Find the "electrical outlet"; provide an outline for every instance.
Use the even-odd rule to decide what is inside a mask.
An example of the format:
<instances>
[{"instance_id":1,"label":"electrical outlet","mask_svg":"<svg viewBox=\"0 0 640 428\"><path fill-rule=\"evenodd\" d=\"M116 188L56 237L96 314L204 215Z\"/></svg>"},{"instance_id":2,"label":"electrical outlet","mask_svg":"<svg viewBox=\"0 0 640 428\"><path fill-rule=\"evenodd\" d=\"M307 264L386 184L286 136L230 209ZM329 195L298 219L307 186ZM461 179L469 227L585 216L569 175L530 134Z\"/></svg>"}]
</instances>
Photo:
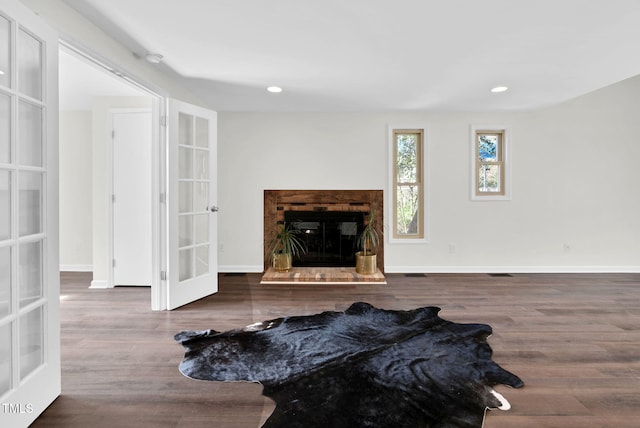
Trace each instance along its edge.
<instances>
[{"instance_id":1,"label":"electrical outlet","mask_svg":"<svg viewBox=\"0 0 640 428\"><path fill-rule=\"evenodd\" d=\"M563 246L563 250L566 254L567 253L571 252L571 245L567 243L566 242Z\"/></svg>"}]
</instances>

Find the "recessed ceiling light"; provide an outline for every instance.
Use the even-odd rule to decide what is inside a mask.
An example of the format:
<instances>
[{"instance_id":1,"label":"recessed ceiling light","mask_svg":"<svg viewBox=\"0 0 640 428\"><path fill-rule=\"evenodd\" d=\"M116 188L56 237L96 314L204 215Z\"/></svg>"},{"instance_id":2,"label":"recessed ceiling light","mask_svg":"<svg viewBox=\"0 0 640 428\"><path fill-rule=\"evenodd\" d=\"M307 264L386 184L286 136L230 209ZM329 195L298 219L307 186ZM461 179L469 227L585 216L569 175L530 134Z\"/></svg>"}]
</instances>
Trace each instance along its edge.
<instances>
[{"instance_id":1,"label":"recessed ceiling light","mask_svg":"<svg viewBox=\"0 0 640 428\"><path fill-rule=\"evenodd\" d=\"M268 91L272 93L278 93L282 92L282 88L277 86L271 86L267 88L267 92Z\"/></svg>"},{"instance_id":2,"label":"recessed ceiling light","mask_svg":"<svg viewBox=\"0 0 640 428\"><path fill-rule=\"evenodd\" d=\"M508 90L508 87L504 86L498 86L491 89L491 92L495 93L499 93L504 92Z\"/></svg>"}]
</instances>

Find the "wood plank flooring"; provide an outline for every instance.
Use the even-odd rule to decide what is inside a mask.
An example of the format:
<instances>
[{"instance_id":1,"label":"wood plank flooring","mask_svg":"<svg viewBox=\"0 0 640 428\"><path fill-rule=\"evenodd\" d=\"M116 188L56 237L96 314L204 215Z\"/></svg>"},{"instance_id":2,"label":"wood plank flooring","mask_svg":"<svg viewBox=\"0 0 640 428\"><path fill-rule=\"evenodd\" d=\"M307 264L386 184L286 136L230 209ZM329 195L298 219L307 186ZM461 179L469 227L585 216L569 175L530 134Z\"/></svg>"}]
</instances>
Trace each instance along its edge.
<instances>
[{"instance_id":1,"label":"wood plank flooring","mask_svg":"<svg viewBox=\"0 0 640 428\"><path fill-rule=\"evenodd\" d=\"M489 341L494 350L494 361L524 379L526 386L521 389L497 388L512 404L511 411L489 411L486 417L485 428L638 428L640 419L640 274L592 275L548 275L518 274L507 278L479 274L411 276L386 274L387 284L260 284L261 274L220 274L220 293L171 312L150 312L150 290L146 288L87 289L92 277L84 273L63 273L61 295L62 337L62 395L31 425L36 428L169 427L258 428L274 407L261 393L260 384L200 382L185 378L176 370L184 351L171 339L176 332L211 328L225 330L276 317L311 314L326 310L343 310L355 301L365 301L385 309L409 309L429 305L442 307L441 318L457 322L489 323L495 330Z\"/></svg>"}]
</instances>

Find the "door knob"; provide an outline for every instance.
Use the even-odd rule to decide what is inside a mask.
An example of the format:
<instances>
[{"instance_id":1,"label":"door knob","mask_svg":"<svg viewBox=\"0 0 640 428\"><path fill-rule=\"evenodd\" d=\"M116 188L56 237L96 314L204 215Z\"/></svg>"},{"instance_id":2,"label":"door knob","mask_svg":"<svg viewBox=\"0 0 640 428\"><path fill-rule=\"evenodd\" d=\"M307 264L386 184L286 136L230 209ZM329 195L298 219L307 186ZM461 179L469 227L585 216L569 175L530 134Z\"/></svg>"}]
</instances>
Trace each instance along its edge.
<instances>
[{"instance_id":1,"label":"door knob","mask_svg":"<svg viewBox=\"0 0 640 428\"><path fill-rule=\"evenodd\" d=\"M218 212L219 209L218 206L213 206L208 209L212 212Z\"/></svg>"}]
</instances>

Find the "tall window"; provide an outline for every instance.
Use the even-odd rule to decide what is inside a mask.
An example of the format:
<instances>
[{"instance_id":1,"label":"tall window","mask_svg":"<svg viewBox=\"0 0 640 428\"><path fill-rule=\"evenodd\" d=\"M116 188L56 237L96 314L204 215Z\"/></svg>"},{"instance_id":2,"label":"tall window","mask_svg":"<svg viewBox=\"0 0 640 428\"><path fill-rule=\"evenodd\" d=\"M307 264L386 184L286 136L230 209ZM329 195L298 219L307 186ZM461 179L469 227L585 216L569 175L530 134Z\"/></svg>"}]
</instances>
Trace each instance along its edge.
<instances>
[{"instance_id":1,"label":"tall window","mask_svg":"<svg viewBox=\"0 0 640 428\"><path fill-rule=\"evenodd\" d=\"M472 195L474 199L508 199L508 183L506 147L506 130L502 129L500 130L474 130L473 135L473 156L475 160L474 164L473 179L473 193Z\"/></svg>"},{"instance_id":2,"label":"tall window","mask_svg":"<svg viewBox=\"0 0 640 428\"><path fill-rule=\"evenodd\" d=\"M424 173L423 169L424 129L394 129L392 132L393 158L393 181L392 185L393 193L392 211L393 219L393 238L400 239L421 239L425 238L424 215L424 184L423 179Z\"/></svg>"}]
</instances>

